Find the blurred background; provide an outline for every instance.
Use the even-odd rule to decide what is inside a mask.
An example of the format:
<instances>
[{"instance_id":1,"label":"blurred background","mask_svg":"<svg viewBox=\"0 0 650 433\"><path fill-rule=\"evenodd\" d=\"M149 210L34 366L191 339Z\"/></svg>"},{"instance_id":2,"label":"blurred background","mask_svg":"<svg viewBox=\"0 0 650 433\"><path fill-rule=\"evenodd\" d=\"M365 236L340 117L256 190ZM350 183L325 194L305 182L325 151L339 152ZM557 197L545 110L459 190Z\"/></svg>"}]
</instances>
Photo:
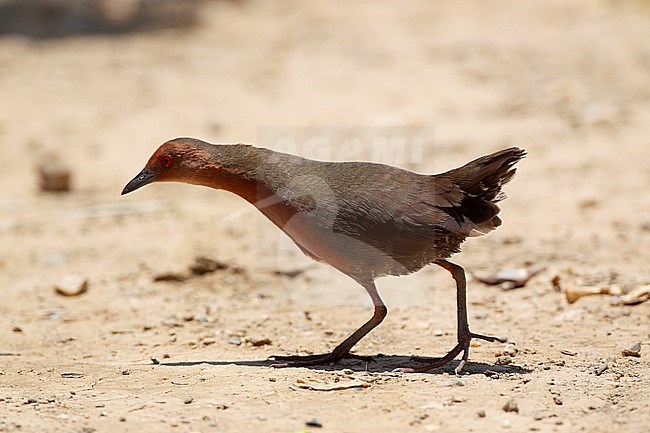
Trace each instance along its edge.
<instances>
[{"instance_id":1,"label":"blurred background","mask_svg":"<svg viewBox=\"0 0 650 433\"><path fill-rule=\"evenodd\" d=\"M550 287L554 275L569 284L618 285L630 289L650 280L650 196L650 2L644 0L456 1L408 0L404 1L192 0L0 0L0 292L4 295L0 313L5 350L30 353L35 344L49 344L70 333L78 340L59 350L72 357L107 326L140 327L143 317L189 313L208 305L232 315L218 318L220 329L234 329L293 305L349 305L354 315L324 339L294 329L290 344L272 333L271 325L256 325L275 342L269 351L295 350L337 340L365 318L368 302L362 290L333 270L311 262L239 197L184 185L153 185L123 198L118 194L162 142L178 136L193 136L215 143L243 142L292 151L313 158L382 160L373 146L374 138L405 138L405 152L384 160L423 173L440 172L506 146L526 147L529 155L506 190L510 198L502 203L504 225L487 237L469 240L458 260L470 270L494 270L505 266L545 268L545 272L529 290L503 301L495 291L475 293L510 310L508 318L477 314L484 324L554 322L556 312L568 307ZM431 315L415 308L453 308L452 284L446 274L428 268L414 277L381 281L387 303L405 308L403 326L425 313L423 329L452 325L452 317L431 325ZM183 270L199 255L217 259L232 271L180 284L151 282L159 275ZM77 299L58 298L51 287L60 277L72 272L89 281L88 293ZM593 301L590 325L615 322L605 306ZM365 350L374 354L373 341L404 342L387 330L373 333ZM69 322L44 327L53 311L63 311ZM246 357L217 337L220 353ZM570 329L560 331L549 325L557 339L575 337ZM321 146L306 143L310 137L326 137ZM630 327L640 332L644 324L628 317ZM288 325L276 322L281 336ZM115 344L118 334L106 337Z\"/></svg>"},{"instance_id":2,"label":"blurred background","mask_svg":"<svg viewBox=\"0 0 650 433\"><path fill-rule=\"evenodd\" d=\"M187 0L1 0L0 5L0 193L0 229L4 244L23 245L24 252L3 253L3 260L28 265L31 248L43 250L62 235L76 237L79 228L69 224L71 209L91 206L88 212L104 212L91 207L106 202L146 201L141 207L105 211L137 215L120 226L126 235L153 237L159 252L173 263L193 250L215 248L218 225L235 210L244 212L248 206L236 198L176 185L148 188L126 198L117 197L124 184L139 170L159 144L175 136L193 136L212 142L246 142L328 159L378 159L370 136L408 137L406 154L384 161L422 172L442 171L499 148L516 145L527 149L531 157L521 165L522 177L507 187L516 200L503 202L510 235L541 239L534 249L549 248L548 254L594 255L593 241L629 236L618 256L635 258L639 227L647 222L648 140L650 88L649 3L645 1L500 2L496 1L435 2L412 0L393 8L388 2L362 1L351 4L336 2ZM42 192L42 170L56 171L62 165L69 173L69 193L49 194ZM109 234L106 242L119 242L110 254L122 254L125 245L147 251L154 246L137 238L117 239ZM23 241L21 230L44 230L44 225L61 230L48 241L31 236ZM94 215L76 217L91 225L111 224L111 217L96 220ZM155 236L168 215L175 228L164 236ZM322 145L306 145L309 136L328 136ZM265 221L261 223L273 240L282 238ZM157 224L136 216L141 213L156 213ZM103 230L80 241L98 243ZM362 138L350 152L349 138ZM209 234L191 229L192 223L206 228ZM294 138L290 145L276 137ZM251 223L262 220L251 213Z\"/></svg>"}]
</instances>

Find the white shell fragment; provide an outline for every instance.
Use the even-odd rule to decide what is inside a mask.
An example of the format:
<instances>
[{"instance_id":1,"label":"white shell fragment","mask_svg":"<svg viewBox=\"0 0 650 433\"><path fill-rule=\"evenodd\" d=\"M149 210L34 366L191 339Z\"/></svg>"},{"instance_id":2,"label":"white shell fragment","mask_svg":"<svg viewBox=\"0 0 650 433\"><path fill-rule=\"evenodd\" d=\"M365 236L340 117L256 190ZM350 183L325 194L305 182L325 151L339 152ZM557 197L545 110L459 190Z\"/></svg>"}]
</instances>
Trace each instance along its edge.
<instances>
[{"instance_id":1,"label":"white shell fragment","mask_svg":"<svg viewBox=\"0 0 650 433\"><path fill-rule=\"evenodd\" d=\"M545 268L543 267L533 267L531 268L504 268L494 273L474 273L473 277L484 284L491 285L499 285L505 290L516 288L524 287L532 277L542 272Z\"/></svg>"},{"instance_id":2,"label":"white shell fragment","mask_svg":"<svg viewBox=\"0 0 650 433\"><path fill-rule=\"evenodd\" d=\"M87 291L88 287L88 278L83 276L70 274L64 277L55 284L55 290L58 294L71 297L80 295Z\"/></svg>"}]
</instances>

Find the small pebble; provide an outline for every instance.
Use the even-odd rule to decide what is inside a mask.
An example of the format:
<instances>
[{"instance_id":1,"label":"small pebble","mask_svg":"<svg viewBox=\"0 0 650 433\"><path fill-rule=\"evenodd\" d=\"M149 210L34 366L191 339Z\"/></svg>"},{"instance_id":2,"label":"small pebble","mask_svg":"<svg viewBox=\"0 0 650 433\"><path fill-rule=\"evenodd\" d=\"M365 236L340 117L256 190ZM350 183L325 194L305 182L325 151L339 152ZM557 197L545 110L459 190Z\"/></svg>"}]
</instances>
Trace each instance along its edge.
<instances>
[{"instance_id":1,"label":"small pebble","mask_svg":"<svg viewBox=\"0 0 650 433\"><path fill-rule=\"evenodd\" d=\"M508 365L512 363L512 358L508 355L503 355L498 357L495 363L498 365Z\"/></svg>"},{"instance_id":2,"label":"small pebble","mask_svg":"<svg viewBox=\"0 0 650 433\"><path fill-rule=\"evenodd\" d=\"M314 418L304 424L306 424L306 426L313 427L321 428L322 426L322 424L315 418Z\"/></svg>"},{"instance_id":3,"label":"small pebble","mask_svg":"<svg viewBox=\"0 0 650 433\"><path fill-rule=\"evenodd\" d=\"M233 337L228 340L229 345L230 344L237 345L241 345L242 343L242 339L239 337Z\"/></svg>"},{"instance_id":4,"label":"small pebble","mask_svg":"<svg viewBox=\"0 0 650 433\"><path fill-rule=\"evenodd\" d=\"M487 417L486 416L486 414L485 410L479 410L477 413L478 417L483 418Z\"/></svg>"},{"instance_id":5,"label":"small pebble","mask_svg":"<svg viewBox=\"0 0 650 433\"><path fill-rule=\"evenodd\" d=\"M508 400L502 408L505 412L512 412L519 413L519 410L518 405L514 399L510 399L512 400Z\"/></svg>"},{"instance_id":6,"label":"small pebble","mask_svg":"<svg viewBox=\"0 0 650 433\"><path fill-rule=\"evenodd\" d=\"M593 366L594 373L598 376L602 375L608 368L608 364L607 361L603 361Z\"/></svg>"},{"instance_id":7,"label":"small pebble","mask_svg":"<svg viewBox=\"0 0 650 433\"><path fill-rule=\"evenodd\" d=\"M456 387L456 386L460 387L465 386L464 382L459 379L453 378L448 380L441 383L440 386L447 387Z\"/></svg>"},{"instance_id":8,"label":"small pebble","mask_svg":"<svg viewBox=\"0 0 650 433\"><path fill-rule=\"evenodd\" d=\"M40 179L40 189L45 192L63 192L71 190L71 183L72 171L68 165L62 160L61 156L55 153L50 153L44 156L38 167L38 172Z\"/></svg>"},{"instance_id":9,"label":"small pebble","mask_svg":"<svg viewBox=\"0 0 650 433\"><path fill-rule=\"evenodd\" d=\"M511 357L516 355L518 352L518 350L515 345L511 344L507 344L502 351L504 355L507 355Z\"/></svg>"},{"instance_id":10,"label":"small pebble","mask_svg":"<svg viewBox=\"0 0 650 433\"><path fill-rule=\"evenodd\" d=\"M558 396L557 395L553 397L553 400L556 405L561 405L563 404L563 400Z\"/></svg>"},{"instance_id":11,"label":"small pebble","mask_svg":"<svg viewBox=\"0 0 650 433\"><path fill-rule=\"evenodd\" d=\"M78 275L71 274L64 277L56 283L54 287L56 292L57 293L64 296L77 296L87 291L88 287L88 278Z\"/></svg>"},{"instance_id":12,"label":"small pebble","mask_svg":"<svg viewBox=\"0 0 650 433\"><path fill-rule=\"evenodd\" d=\"M271 339L267 338L248 338L247 337L246 342L250 344L254 347L258 347L267 345L271 345L272 343Z\"/></svg>"},{"instance_id":13,"label":"small pebble","mask_svg":"<svg viewBox=\"0 0 650 433\"><path fill-rule=\"evenodd\" d=\"M641 344L642 343L638 342L628 349L624 349L621 353L625 356L640 357Z\"/></svg>"},{"instance_id":14,"label":"small pebble","mask_svg":"<svg viewBox=\"0 0 650 433\"><path fill-rule=\"evenodd\" d=\"M191 397L189 397L184 400L184 404L191 404L193 402L193 398Z\"/></svg>"}]
</instances>

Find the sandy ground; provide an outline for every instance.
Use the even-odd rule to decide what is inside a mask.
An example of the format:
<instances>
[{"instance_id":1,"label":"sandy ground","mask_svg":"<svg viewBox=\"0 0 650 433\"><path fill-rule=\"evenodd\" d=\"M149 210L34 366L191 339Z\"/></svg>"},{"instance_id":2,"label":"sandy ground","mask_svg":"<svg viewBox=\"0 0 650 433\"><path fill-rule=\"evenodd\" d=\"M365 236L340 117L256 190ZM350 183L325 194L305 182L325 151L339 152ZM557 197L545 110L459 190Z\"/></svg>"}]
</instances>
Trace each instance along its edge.
<instances>
[{"instance_id":1,"label":"sandy ground","mask_svg":"<svg viewBox=\"0 0 650 433\"><path fill-rule=\"evenodd\" d=\"M550 281L558 275L561 289L584 285L629 290L650 282L650 44L650 7L647 1L435 2L412 0L395 5L389 2L211 1L201 3L196 25L187 28L35 39L9 33L0 40L0 432L102 432L106 431L417 432L451 431L642 432L650 425L649 302L631 306L614 305L611 296L591 296L570 305ZM505 267L540 266L546 268L523 288L509 290L470 281L470 325L478 332L507 335L514 346L482 342L473 347L469 364L460 376L453 375L454 364L427 374L393 374L392 368L411 364L410 355L442 355L455 344L455 299L452 281L444 271L431 266L412 276L378 281L390 311L387 320L355 348L357 353L375 356L375 363L349 360L330 367L269 369L268 355L328 351L371 315L370 303L362 289L327 266L311 262L243 200L226 193L182 185L153 185L124 198L118 194L160 143L175 136L197 136L212 142L250 142L315 157L382 160L422 172L443 171L500 148L517 144L529 152L502 205L504 225L488 236L469 240L455 260L471 272L493 272ZM73 168L74 190L66 194L39 193L36 165L53 150ZM157 275L185 271L198 256L223 262L226 268L181 282L154 282ZM88 292L69 299L55 293L53 284L72 272L89 278ZM621 351L641 341L641 357L623 356ZM389 152L373 139L399 138ZM519 411L503 410L510 400ZM314 418L322 427L306 426Z\"/></svg>"}]
</instances>

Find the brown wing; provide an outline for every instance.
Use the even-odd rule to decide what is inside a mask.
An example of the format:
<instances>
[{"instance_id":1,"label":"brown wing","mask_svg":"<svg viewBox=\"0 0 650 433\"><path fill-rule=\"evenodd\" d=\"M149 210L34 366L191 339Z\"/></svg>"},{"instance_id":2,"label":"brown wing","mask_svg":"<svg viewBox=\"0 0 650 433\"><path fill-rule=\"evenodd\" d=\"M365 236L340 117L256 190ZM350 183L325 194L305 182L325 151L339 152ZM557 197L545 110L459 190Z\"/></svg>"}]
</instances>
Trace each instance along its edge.
<instances>
[{"instance_id":1,"label":"brown wing","mask_svg":"<svg viewBox=\"0 0 650 433\"><path fill-rule=\"evenodd\" d=\"M443 249L438 258L446 257L458 251L464 237L481 235L493 230L502 223L498 215L500 210L496 203L505 197L500 188L515 175L514 164L525 156L525 152L517 148L510 148L477 159L461 167L439 175L425 176L401 170L382 172L379 181L365 182L374 185L384 185L381 189L359 196L339 198L340 204L334 228L369 243L394 257L405 257L417 255L435 248Z\"/></svg>"}]
</instances>

